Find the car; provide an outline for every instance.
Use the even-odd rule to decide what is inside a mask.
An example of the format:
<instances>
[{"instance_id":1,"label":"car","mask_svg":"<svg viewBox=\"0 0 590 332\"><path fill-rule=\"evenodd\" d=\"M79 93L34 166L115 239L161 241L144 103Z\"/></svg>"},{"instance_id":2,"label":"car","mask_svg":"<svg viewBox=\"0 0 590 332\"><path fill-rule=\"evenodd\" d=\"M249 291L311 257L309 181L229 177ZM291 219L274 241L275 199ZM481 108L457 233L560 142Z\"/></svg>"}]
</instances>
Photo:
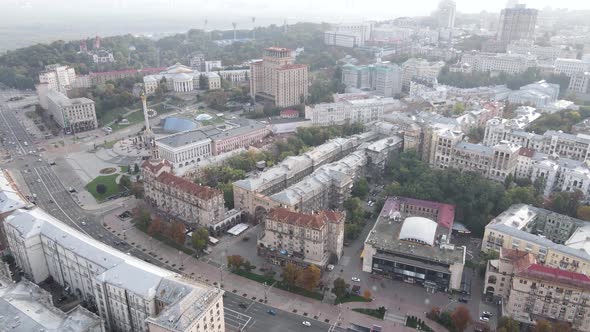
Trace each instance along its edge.
<instances>
[{"instance_id":1,"label":"car","mask_svg":"<svg viewBox=\"0 0 590 332\"><path fill-rule=\"evenodd\" d=\"M360 278L356 277L352 277L351 280L355 282L360 282L361 281Z\"/></svg>"},{"instance_id":2,"label":"car","mask_svg":"<svg viewBox=\"0 0 590 332\"><path fill-rule=\"evenodd\" d=\"M329 271L333 271L335 267L333 264L329 264L327 267L328 272Z\"/></svg>"},{"instance_id":3,"label":"car","mask_svg":"<svg viewBox=\"0 0 590 332\"><path fill-rule=\"evenodd\" d=\"M468 303L468 299L464 298L465 297L461 297L457 300L460 302L464 303Z\"/></svg>"},{"instance_id":4,"label":"car","mask_svg":"<svg viewBox=\"0 0 590 332\"><path fill-rule=\"evenodd\" d=\"M311 327L311 323L308 321L304 321L303 320L302 325L309 327Z\"/></svg>"},{"instance_id":5,"label":"car","mask_svg":"<svg viewBox=\"0 0 590 332\"><path fill-rule=\"evenodd\" d=\"M482 321L487 322L489 321L489 317L481 316L479 319Z\"/></svg>"},{"instance_id":6,"label":"car","mask_svg":"<svg viewBox=\"0 0 590 332\"><path fill-rule=\"evenodd\" d=\"M269 309L268 308L267 313L271 315L276 316L276 314L277 314L275 310L271 309Z\"/></svg>"},{"instance_id":7,"label":"car","mask_svg":"<svg viewBox=\"0 0 590 332\"><path fill-rule=\"evenodd\" d=\"M80 223L85 226L87 224L85 223L87 222L83 221Z\"/></svg>"},{"instance_id":8,"label":"car","mask_svg":"<svg viewBox=\"0 0 590 332\"><path fill-rule=\"evenodd\" d=\"M41 179L39 177L37 180L38 183L41 183Z\"/></svg>"},{"instance_id":9,"label":"car","mask_svg":"<svg viewBox=\"0 0 590 332\"><path fill-rule=\"evenodd\" d=\"M482 314L483 317L487 317L489 318L493 316L493 314L492 313L487 311L483 311Z\"/></svg>"},{"instance_id":10,"label":"car","mask_svg":"<svg viewBox=\"0 0 590 332\"><path fill-rule=\"evenodd\" d=\"M56 162L54 161L52 161L48 164L51 166L55 166L56 164Z\"/></svg>"},{"instance_id":11,"label":"car","mask_svg":"<svg viewBox=\"0 0 590 332\"><path fill-rule=\"evenodd\" d=\"M248 307L246 303L242 302L240 302L239 305L240 308L244 308L244 309Z\"/></svg>"},{"instance_id":12,"label":"car","mask_svg":"<svg viewBox=\"0 0 590 332\"><path fill-rule=\"evenodd\" d=\"M76 191L77 190L72 187L69 187L68 190L70 193L75 193Z\"/></svg>"}]
</instances>

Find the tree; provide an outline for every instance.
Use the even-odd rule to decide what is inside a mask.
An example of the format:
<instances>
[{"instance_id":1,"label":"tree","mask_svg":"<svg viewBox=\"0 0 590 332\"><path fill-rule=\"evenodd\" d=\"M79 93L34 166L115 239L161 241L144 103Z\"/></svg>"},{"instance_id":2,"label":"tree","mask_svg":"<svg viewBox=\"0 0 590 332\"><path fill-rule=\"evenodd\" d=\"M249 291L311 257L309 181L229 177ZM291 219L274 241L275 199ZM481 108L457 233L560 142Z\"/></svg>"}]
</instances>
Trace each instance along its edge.
<instances>
[{"instance_id":1,"label":"tree","mask_svg":"<svg viewBox=\"0 0 590 332\"><path fill-rule=\"evenodd\" d=\"M227 262L228 268L229 268L234 271L235 271L241 268L245 261L243 257L239 255L229 255L231 256L227 256Z\"/></svg>"},{"instance_id":2,"label":"tree","mask_svg":"<svg viewBox=\"0 0 590 332\"><path fill-rule=\"evenodd\" d=\"M321 277L321 272L319 268L315 265L311 264L301 271L300 275L298 279L300 285L304 288L310 291L314 289L318 284Z\"/></svg>"},{"instance_id":3,"label":"tree","mask_svg":"<svg viewBox=\"0 0 590 332\"><path fill-rule=\"evenodd\" d=\"M464 113L465 111L465 104L462 102L456 102L453 108L453 112L455 115L459 115Z\"/></svg>"},{"instance_id":4,"label":"tree","mask_svg":"<svg viewBox=\"0 0 590 332\"><path fill-rule=\"evenodd\" d=\"M590 221L590 206L586 205L578 207L576 214L577 218L588 221Z\"/></svg>"},{"instance_id":5,"label":"tree","mask_svg":"<svg viewBox=\"0 0 590 332\"><path fill-rule=\"evenodd\" d=\"M186 237L186 229L183 223L179 222L175 222L171 225L170 234L170 238L179 244L184 244Z\"/></svg>"},{"instance_id":6,"label":"tree","mask_svg":"<svg viewBox=\"0 0 590 332\"><path fill-rule=\"evenodd\" d=\"M247 260L243 263L242 267L245 271L250 272L254 269L255 269L255 266L251 264L251 262Z\"/></svg>"},{"instance_id":7,"label":"tree","mask_svg":"<svg viewBox=\"0 0 590 332\"><path fill-rule=\"evenodd\" d=\"M343 278L338 278L334 280L332 292L335 294L338 299L341 299L345 297L348 292L348 288L351 286L345 282Z\"/></svg>"},{"instance_id":8,"label":"tree","mask_svg":"<svg viewBox=\"0 0 590 332\"><path fill-rule=\"evenodd\" d=\"M199 89L202 90L207 90L208 88L208 80L206 76L202 74L200 75L199 76Z\"/></svg>"},{"instance_id":9,"label":"tree","mask_svg":"<svg viewBox=\"0 0 590 332\"><path fill-rule=\"evenodd\" d=\"M107 189L107 188L104 184L100 183L96 185L96 192L101 195L106 193Z\"/></svg>"},{"instance_id":10,"label":"tree","mask_svg":"<svg viewBox=\"0 0 590 332\"><path fill-rule=\"evenodd\" d=\"M129 177L130 176L121 176L119 180L119 184L118 185L120 190L126 190L130 188L131 186L131 181Z\"/></svg>"},{"instance_id":11,"label":"tree","mask_svg":"<svg viewBox=\"0 0 590 332\"><path fill-rule=\"evenodd\" d=\"M150 216L149 212L148 212L141 208L138 208L133 218L133 223L140 226L145 227L146 227L150 224L151 220L151 216Z\"/></svg>"},{"instance_id":12,"label":"tree","mask_svg":"<svg viewBox=\"0 0 590 332\"><path fill-rule=\"evenodd\" d=\"M192 232L192 243L193 247L199 251L202 251L206 249L208 245L209 235L207 228L203 227L199 227L199 228Z\"/></svg>"},{"instance_id":13,"label":"tree","mask_svg":"<svg viewBox=\"0 0 590 332\"><path fill-rule=\"evenodd\" d=\"M130 174L131 174L132 170L130 165L128 165L127 168L127 173Z\"/></svg>"},{"instance_id":14,"label":"tree","mask_svg":"<svg viewBox=\"0 0 590 332\"><path fill-rule=\"evenodd\" d=\"M518 321L514 320L513 318L507 317L501 317L498 323L498 327L497 331L500 332L519 332L520 330L519 324Z\"/></svg>"},{"instance_id":15,"label":"tree","mask_svg":"<svg viewBox=\"0 0 590 332\"><path fill-rule=\"evenodd\" d=\"M136 173L136 174L140 172L140 169L138 164L136 162L134 165L134 173Z\"/></svg>"},{"instance_id":16,"label":"tree","mask_svg":"<svg viewBox=\"0 0 590 332\"><path fill-rule=\"evenodd\" d=\"M292 263L287 263L283 268L282 274L283 282L285 282L289 288L295 285L297 281L301 274L301 270L299 267Z\"/></svg>"},{"instance_id":17,"label":"tree","mask_svg":"<svg viewBox=\"0 0 590 332\"><path fill-rule=\"evenodd\" d=\"M471 319L469 311L465 306L462 305L457 307L456 308L451 315L453 325L458 332L463 332L468 326L471 322Z\"/></svg>"},{"instance_id":18,"label":"tree","mask_svg":"<svg viewBox=\"0 0 590 332\"><path fill-rule=\"evenodd\" d=\"M163 229L163 225L161 220L160 218L156 218L150 222L148 228L148 234L153 235L159 233L161 233Z\"/></svg>"},{"instance_id":19,"label":"tree","mask_svg":"<svg viewBox=\"0 0 590 332\"><path fill-rule=\"evenodd\" d=\"M367 289L363 292L363 297L367 300L371 300L372 296L371 290Z\"/></svg>"},{"instance_id":20,"label":"tree","mask_svg":"<svg viewBox=\"0 0 590 332\"><path fill-rule=\"evenodd\" d=\"M536 321L535 325L532 330L532 332L552 332L552 324L548 321L544 319L540 319Z\"/></svg>"},{"instance_id":21,"label":"tree","mask_svg":"<svg viewBox=\"0 0 590 332\"><path fill-rule=\"evenodd\" d=\"M352 196L357 197L364 200L366 197L369 191L369 186L367 181L366 178L360 178L353 186L351 193Z\"/></svg>"}]
</instances>

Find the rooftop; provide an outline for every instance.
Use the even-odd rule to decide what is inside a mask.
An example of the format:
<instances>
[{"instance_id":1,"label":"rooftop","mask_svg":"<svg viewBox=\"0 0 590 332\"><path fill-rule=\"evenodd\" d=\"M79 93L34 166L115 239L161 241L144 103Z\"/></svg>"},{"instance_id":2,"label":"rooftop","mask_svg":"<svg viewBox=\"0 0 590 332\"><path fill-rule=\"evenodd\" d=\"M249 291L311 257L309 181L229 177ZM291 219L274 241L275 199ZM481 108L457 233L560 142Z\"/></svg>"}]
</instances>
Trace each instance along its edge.
<instances>
[{"instance_id":1,"label":"rooftop","mask_svg":"<svg viewBox=\"0 0 590 332\"><path fill-rule=\"evenodd\" d=\"M29 205L28 201L23 197L9 177L6 171L0 170L0 214L13 211L18 209L23 208Z\"/></svg>"},{"instance_id":2,"label":"rooftop","mask_svg":"<svg viewBox=\"0 0 590 332\"><path fill-rule=\"evenodd\" d=\"M220 190L198 184L181 177L172 174L167 172L162 172L155 180L166 185L177 189L189 194L200 198L201 199L208 200L223 194Z\"/></svg>"},{"instance_id":3,"label":"rooftop","mask_svg":"<svg viewBox=\"0 0 590 332\"><path fill-rule=\"evenodd\" d=\"M291 211L285 208L273 208L267 215L267 219L270 219L274 221L280 222L307 228L320 229L327 223L342 223L344 215L339 212L324 210L314 214L308 214Z\"/></svg>"},{"instance_id":4,"label":"rooftop","mask_svg":"<svg viewBox=\"0 0 590 332\"><path fill-rule=\"evenodd\" d=\"M97 328L100 332L102 324L101 318L80 306L77 307L66 313L53 306L52 299L50 294L33 283L25 279L15 284L10 280L0 279L0 331L29 332L34 331L57 332L83 332Z\"/></svg>"},{"instance_id":5,"label":"rooftop","mask_svg":"<svg viewBox=\"0 0 590 332\"><path fill-rule=\"evenodd\" d=\"M443 227L449 230L451 229L454 221L455 210L455 206L450 204L429 201L412 198L404 197L391 197L388 198L382 211L383 212L387 206L390 211L402 211L404 205L410 205L433 209L438 210L438 218L436 221L438 225Z\"/></svg>"},{"instance_id":6,"label":"rooftop","mask_svg":"<svg viewBox=\"0 0 590 332\"><path fill-rule=\"evenodd\" d=\"M181 132L157 139L158 143L166 145L173 148L181 147L190 144L200 142L205 142L208 140L214 141L237 136L256 130L263 129L266 125L260 122L247 119L233 119L235 120L227 121L221 125L201 127L197 129Z\"/></svg>"},{"instance_id":7,"label":"rooftop","mask_svg":"<svg viewBox=\"0 0 590 332\"><path fill-rule=\"evenodd\" d=\"M427 260L432 262L449 264L458 263L464 264L465 247L458 247L448 244L444 245L443 237L447 236L448 230L435 222L425 218L408 218L402 223L399 212L396 207L396 200L390 197L385 203L373 228L367 237L364 245L370 245L378 250L392 254L398 254L422 260ZM424 245L417 240L423 239ZM410 240L404 240L405 237Z\"/></svg>"}]
</instances>

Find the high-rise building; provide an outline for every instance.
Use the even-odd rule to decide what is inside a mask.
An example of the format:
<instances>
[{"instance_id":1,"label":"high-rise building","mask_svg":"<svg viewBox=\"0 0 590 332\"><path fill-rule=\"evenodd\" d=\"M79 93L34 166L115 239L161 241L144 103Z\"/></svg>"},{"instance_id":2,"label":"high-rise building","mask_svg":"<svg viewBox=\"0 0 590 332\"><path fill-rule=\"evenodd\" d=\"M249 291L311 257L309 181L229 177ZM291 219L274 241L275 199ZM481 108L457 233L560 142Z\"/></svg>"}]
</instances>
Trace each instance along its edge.
<instances>
[{"instance_id":1,"label":"high-rise building","mask_svg":"<svg viewBox=\"0 0 590 332\"><path fill-rule=\"evenodd\" d=\"M376 96L392 97L400 93L402 88L401 84L402 77L401 68L396 64L392 64L386 62L365 66L356 66L349 64L342 67L342 81L348 90L360 89L365 90L373 90Z\"/></svg>"},{"instance_id":2,"label":"high-rise building","mask_svg":"<svg viewBox=\"0 0 590 332\"><path fill-rule=\"evenodd\" d=\"M437 14L438 26L441 28L452 28L454 27L456 11L456 5L455 1L449 0L442 0L438 6Z\"/></svg>"},{"instance_id":3,"label":"high-rise building","mask_svg":"<svg viewBox=\"0 0 590 332\"><path fill-rule=\"evenodd\" d=\"M506 8L501 11L500 18L500 24L498 34L498 38L504 46L513 41L525 39L534 39L535 26L536 24L538 14L538 10L527 8L523 5L518 4L511 8Z\"/></svg>"},{"instance_id":4,"label":"high-rise building","mask_svg":"<svg viewBox=\"0 0 590 332\"><path fill-rule=\"evenodd\" d=\"M292 50L287 48L275 47L270 47L265 49L263 59L252 63L251 65L250 80L251 94L252 98L257 97L273 101L277 107L287 107L297 105L303 103L307 97L308 91L308 67L304 64L295 64Z\"/></svg>"},{"instance_id":5,"label":"high-rise building","mask_svg":"<svg viewBox=\"0 0 590 332\"><path fill-rule=\"evenodd\" d=\"M52 116L55 122L68 133L73 132L74 134L78 132L96 129L98 125L95 109L95 102L87 98L69 98L64 94L55 90L49 90L43 97L46 101L47 109ZM44 101L41 105L45 103Z\"/></svg>"},{"instance_id":6,"label":"high-rise building","mask_svg":"<svg viewBox=\"0 0 590 332\"><path fill-rule=\"evenodd\" d=\"M52 65L48 65L45 67L45 71L39 74L39 82L43 84L43 83L47 83L49 89L57 90L63 93L67 93L66 92L74 82L76 78L76 74L74 68L58 64L54 64Z\"/></svg>"}]
</instances>

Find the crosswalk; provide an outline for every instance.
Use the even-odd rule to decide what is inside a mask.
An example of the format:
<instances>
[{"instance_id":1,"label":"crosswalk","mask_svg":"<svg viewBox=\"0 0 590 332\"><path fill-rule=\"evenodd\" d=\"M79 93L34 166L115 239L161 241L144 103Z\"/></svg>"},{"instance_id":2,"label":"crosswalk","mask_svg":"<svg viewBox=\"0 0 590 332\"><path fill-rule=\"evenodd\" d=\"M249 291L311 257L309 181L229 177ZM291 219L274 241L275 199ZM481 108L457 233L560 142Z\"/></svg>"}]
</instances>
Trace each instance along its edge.
<instances>
[{"instance_id":1,"label":"crosswalk","mask_svg":"<svg viewBox=\"0 0 590 332\"><path fill-rule=\"evenodd\" d=\"M230 327L232 331L243 331L244 327L251 321L252 317L236 311L225 307L224 310L224 315L225 323L226 327Z\"/></svg>"},{"instance_id":2,"label":"crosswalk","mask_svg":"<svg viewBox=\"0 0 590 332\"><path fill-rule=\"evenodd\" d=\"M397 314L389 312L386 312L384 318L384 320L388 320L389 321L398 323L404 325L406 324L406 317L405 315Z\"/></svg>"}]
</instances>

